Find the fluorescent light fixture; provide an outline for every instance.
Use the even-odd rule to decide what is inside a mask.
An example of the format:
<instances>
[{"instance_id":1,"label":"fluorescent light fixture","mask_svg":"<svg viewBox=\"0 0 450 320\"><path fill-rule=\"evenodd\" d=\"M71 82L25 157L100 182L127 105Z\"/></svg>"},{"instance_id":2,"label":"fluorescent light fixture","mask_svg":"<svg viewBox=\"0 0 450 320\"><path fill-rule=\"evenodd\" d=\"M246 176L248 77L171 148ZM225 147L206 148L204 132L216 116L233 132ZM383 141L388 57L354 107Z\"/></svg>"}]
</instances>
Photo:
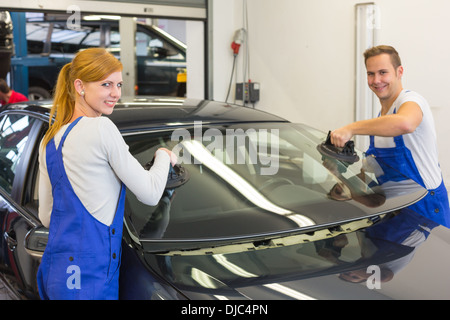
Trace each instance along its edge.
<instances>
[{"instance_id":1,"label":"fluorescent light fixture","mask_svg":"<svg viewBox=\"0 0 450 320\"><path fill-rule=\"evenodd\" d=\"M84 15L83 20L92 21L96 21L104 19L107 20L120 20L121 18L120 16L106 15L88 15L90 16L85 16Z\"/></svg>"}]
</instances>

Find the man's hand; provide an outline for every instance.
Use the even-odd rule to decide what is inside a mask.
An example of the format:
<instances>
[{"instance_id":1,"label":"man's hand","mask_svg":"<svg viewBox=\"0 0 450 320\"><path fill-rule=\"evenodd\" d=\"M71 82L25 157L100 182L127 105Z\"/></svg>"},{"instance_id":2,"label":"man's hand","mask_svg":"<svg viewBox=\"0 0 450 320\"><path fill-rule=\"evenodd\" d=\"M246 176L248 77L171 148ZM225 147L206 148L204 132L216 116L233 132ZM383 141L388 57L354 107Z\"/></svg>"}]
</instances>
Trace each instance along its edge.
<instances>
[{"instance_id":1,"label":"man's hand","mask_svg":"<svg viewBox=\"0 0 450 320\"><path fill-rule=\"evenodd\" d=\"M340 147L344 147L345 143L351 139L353 135L353 134L349 126L345 126L343 127L335 130L331 132L330 137L331 143L335 146Z\"/></svg>"},{"instance_id":2,"label":"man's hand","mask_svg":"<svg viewBox=\"0 0 450 320\"><path fill-rule=\"evenodd\" d=\"M374 119L362 120L351 123L341 128L332 131L330 135L331 143L338 147L344 147L345 143L351 139L353 135L366 135L388 137L393 137L414 132L415 130L420 124L422 120L423 114L421 109L417 103L408 101L401 105L395 114L383 115Z\"/></svg>"}]
</instances>

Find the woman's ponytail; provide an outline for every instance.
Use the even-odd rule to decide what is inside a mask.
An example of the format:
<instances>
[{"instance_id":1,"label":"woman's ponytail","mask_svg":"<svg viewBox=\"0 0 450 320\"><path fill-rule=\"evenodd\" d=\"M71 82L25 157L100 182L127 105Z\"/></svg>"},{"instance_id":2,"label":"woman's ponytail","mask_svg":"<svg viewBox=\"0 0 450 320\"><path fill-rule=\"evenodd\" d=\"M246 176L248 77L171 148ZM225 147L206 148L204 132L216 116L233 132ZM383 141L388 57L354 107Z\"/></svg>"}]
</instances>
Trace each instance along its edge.
<instances>
[{"instance_id":1,"label":"woman's ponytail","mask_svg":"<svg viewBox=\"0 0 450 320\"><path fill-rule=\"evenodd\" d=\"M73 86L70 82L70 75L71 63L64 65L59 74L54 91L53 105L50 112L49 128L44 137L42 144L44 148L51 139L52 139L62 126L69 122L73 114L74 110L75 101L72 90Z\"/></svg>"},{"instance_id":2,"label":"woman's ponytail","mask_svg":"<svg viewBox=\"0 0 450 320\"><path fill-rule=\"evenodd\" d=\"M120 61L110 53L103 48L90 48L78 52L71 63L64 65L59 74L54 91L53 104L50 114L49 124L49 128L44 137L42 143L44 149L48 142L52 139L62 126L70 122L74 114L76 98L77 94L74 83L77 78L84 82L91 82L100 81L104 79L109 75L114 72L122 70L122 65Z\"/></svg>"}]
</instances>

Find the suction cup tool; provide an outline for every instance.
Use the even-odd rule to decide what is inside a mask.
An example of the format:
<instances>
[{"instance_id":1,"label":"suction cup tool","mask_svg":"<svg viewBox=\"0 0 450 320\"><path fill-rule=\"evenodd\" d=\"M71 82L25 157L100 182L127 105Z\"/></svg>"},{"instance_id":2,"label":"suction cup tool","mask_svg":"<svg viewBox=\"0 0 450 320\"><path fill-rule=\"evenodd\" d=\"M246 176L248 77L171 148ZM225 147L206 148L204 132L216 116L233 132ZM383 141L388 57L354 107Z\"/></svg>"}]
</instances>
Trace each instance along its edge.
<instances>
[{"instance_id":1,"label":"suction cup tool","mask_svg":"<svg viewBox=\"0 0 450 320\"><path fill-rule=\"evenodd\" d=\"M327 139L322 143L317 146L318 151L324 156L338 160L342 161L348 165L359 161L359 157L354 149L354 142L350 140L342 148L334 146L331 142L330 136L331 132L330 130L328 133Z\"/></svg>"},{"instance_id":2,"label":"suction cup tool","mask_svg":"<svg viewBox=\"0 0 450 320\"><path fill-rule=\"evenodd\" d=\"M170 165L170 169L169 170L167 183L165 189L173 189L179 187L189 181L190 175L187 169L182 166L178 164L174 165L174 166ZM147 170L148 170L152 167L154 162L154 158L143 167Z\"/></svg>"}]
</instances>

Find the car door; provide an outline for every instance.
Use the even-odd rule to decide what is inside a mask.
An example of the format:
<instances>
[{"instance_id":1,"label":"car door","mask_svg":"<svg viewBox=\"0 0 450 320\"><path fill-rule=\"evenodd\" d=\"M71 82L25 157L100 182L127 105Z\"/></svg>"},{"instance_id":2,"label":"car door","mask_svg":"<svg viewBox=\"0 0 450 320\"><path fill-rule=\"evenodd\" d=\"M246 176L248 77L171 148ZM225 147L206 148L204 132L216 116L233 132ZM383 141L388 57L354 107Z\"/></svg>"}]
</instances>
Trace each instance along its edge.
<instances>
[{"instance_id":1,"label":"car door","mask_svg":"<svg viewBox=\"0 0 450 320\"><path fill-rule=\"evenodd\" d=\"M180 91L177 75L186 68L186 52L181 42L178 47L175 43L171 43L168 38L164 38L163 31L153 26L149 26L138 24L136 34L136 56L138 68L137 69L138 95L167 95L184 96L185 88Z\"/></svg>"},{"instance_id":2,"label":"car door","mask_svg":"<svg viewBox=\"0 0 450 320\"><path fill-rule=\"evenodd\" d=\"M0 223L1 227L0 248L0 278L21 298L38 298L36 283L36 272L39 265L39 259L28 254L24 246L24 239L30 230L40 225L37 215L37 197L32 195L36 194L34 184L38 169L37 158L37 145L42 135L43 121L22 112L5 112L0 115Z\"/></svg>"}]
</instances>

